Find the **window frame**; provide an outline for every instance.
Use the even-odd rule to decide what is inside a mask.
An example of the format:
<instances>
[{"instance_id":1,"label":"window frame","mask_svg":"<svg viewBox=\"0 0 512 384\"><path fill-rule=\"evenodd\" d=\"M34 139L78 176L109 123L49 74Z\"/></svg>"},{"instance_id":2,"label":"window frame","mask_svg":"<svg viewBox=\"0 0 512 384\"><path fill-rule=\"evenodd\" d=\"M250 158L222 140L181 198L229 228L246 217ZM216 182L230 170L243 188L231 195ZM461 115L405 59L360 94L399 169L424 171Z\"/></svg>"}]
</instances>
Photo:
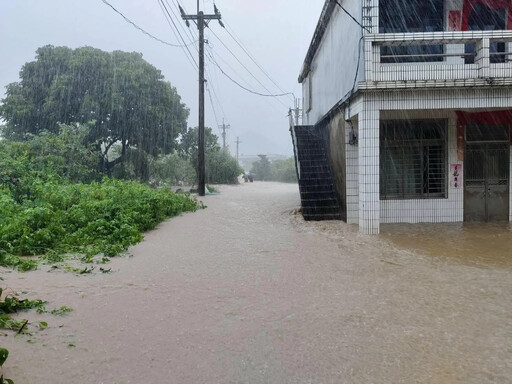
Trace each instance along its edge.
<instances>
[{"instance_id":1,"label":"window frame","mask_svg":"<svg viewBox=\"0 0 512 384\"><path fill-rule=\"evenodd\" d=\"M380 122L380 146L379 179L380 186L379 191L380 200L414 200L437 199L448 199L448 119L414 119L412 120L385 120ZM399 183L399 192L395 193L389 192L389 188L386 188L386 180L389 180L389 174L385 173L386 167L387 150L397 148L417 148L420 164L420 171L416 174L412 174L421 180L421 187L419 192L410 193L406 191L405 185L406 173L407 171L405 167L400 171L401 173L398 179ZM440 188L441 192L430 192L430 181L435 179L430 178L429 172L430 168L425 163L426 159L429 163L432 160L428 152L430 147L433 147L441 145L441 154L440 158L442 162L441 168L442 176L437 179L442 181ZM390 127L394 128L395 135L397 126L402 129L407 128L421 131L417 138L397 138L387 139L384 134L385 130ZM425 138L425 128L440 127L442 134L440 138Z\"/></svg>"},{"instance_id":2,"label":"window frame","mask_svg":"<svg viewBox=\"0 0 512 384\"><path fill-rule=\"evenodd\" d=\"M386 64L421 63L431 63L444 62L445 45L436 44L432 45L420 44L411 44L409 45L394 46L384 45L381 48L381 63ZM397 4L393 8L391 2L399 0L378 0L379 6L379 33L404 33L427 32L443 32L446 28L446 0L436 0L442 3L439 11L439 26L433 30L428 30L427 25L418 25L414 28L410 28L403 23L403 25L394 24L384 25L385 20L391 20L388 13L385 9L389 7L394 10L401 5ZM416 0L420 5L424 0ZM417 17L417 21L421 21L422 17ZM423 55L432 55L430 56L421 56Z\"/></svg>"}]
</instances>

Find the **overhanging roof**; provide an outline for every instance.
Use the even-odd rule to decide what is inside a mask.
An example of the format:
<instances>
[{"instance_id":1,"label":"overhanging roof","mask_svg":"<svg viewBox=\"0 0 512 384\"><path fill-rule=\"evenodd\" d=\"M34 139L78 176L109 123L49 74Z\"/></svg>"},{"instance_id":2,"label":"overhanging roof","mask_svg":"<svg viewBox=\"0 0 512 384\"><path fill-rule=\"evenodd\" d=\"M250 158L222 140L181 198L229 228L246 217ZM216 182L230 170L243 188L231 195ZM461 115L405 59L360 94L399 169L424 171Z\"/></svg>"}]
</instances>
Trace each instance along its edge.
<instances>
[{"instance_id":1,"label":"overhanging roof","mask_svg":"<svg viewBox=\"0 0 512 384\"><path fill-rule=\"evenodd\" d=\"M300 74L298 80L299 83L302 83L307 76L310 71L310 67L319 47L326 30L327 26L336 6L336 1L332 0L326 0L316 28L309 48L306 57Z\"/></svg>"}]
</instances>

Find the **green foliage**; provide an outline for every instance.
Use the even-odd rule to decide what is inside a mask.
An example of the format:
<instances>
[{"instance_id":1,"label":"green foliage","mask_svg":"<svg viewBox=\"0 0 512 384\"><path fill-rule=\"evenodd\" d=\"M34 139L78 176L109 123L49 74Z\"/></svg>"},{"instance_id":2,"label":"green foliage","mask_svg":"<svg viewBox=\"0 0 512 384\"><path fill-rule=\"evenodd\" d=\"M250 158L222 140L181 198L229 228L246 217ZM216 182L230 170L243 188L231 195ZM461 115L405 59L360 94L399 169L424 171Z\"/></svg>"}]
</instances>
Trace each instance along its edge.
<instances>
[{"instance_id":1,"label":"green foliage","mask_svg":"<svg viewBox=\"0 0 512 384\"><path fill-rule=\"evenodd\" d=\"M20 71L20 82L8 85L5 98L0 105L0 116L7 122L1 134L8 139L25 140L28 134L37 135L46 132L59 133L59 124L92 123L85 142L94 146L102 161L101 170L108 171L117 164L123 162L128 148L136 148L152 156L169 153L175 148L177 136L186 130L186 122L189 113L175 88L165 81L161 72L143 59L141 53L107 52L89 47L74 49L49 45L38 49L35 61L26 63ZM111 160L108 151L115 143L121 146L121 156Z\"/></svg>"},{"instance_id":2,"label":"green foliage","mask_svg":"<svg viewBox=\"0 0 512 384\"><path fill-rule=\"evenodd\" d=\"M290 158L285 160L278 160L271 163L272 173L272 180L277 181L289 183L297 183L297 174L295 162L294 158Z\"/></svg>"},{"instance_id":3,"label":"green foliage","mask_svg":"<svg viewBox=\"0 0 512 384\"><path fill-rule=\"evenodd\" d=\"M21 300L16 297L7 296L3 301L0 301L0 329L6 329L16 331L20 333L24 330L28 323L28 321L26 320L21 321L13 319L9 316L12 314L21 311L26 311L30 309L36 309L39 311L43 309L45 302L41 300L31 300L25 299ZM0 290L0 296L1 294L1 288Z\"/></svg>"},{"instance_id":4,"label":"green foliage","mask_svg":"<svg viewBox=\"0 0 512 384\"><path fill-rule=\"evenodd\" d=\"M256 180L264 181L268 181L272 179L272 173L271 164L266 155L259 155L257 156L261 159L254 163L251 171L255 176Z\"/></svg>"},{"instance_id":5,"label":"green foliage","mask_svg":"<svg viewBox=\"0 0 512 384\"><path fill-rule=\"evenodd\" d=\"M173 153L164 156L160 156L151 163L151 168L150 173L152 178L151 182L157 185L164 185L168 183L173 185L177 185L181 183L189 185L193 184L196 178L196 174L194 169L189 161L180 157L177 153Z\"/></svg>"},{"instance_id":6,"label":"green foliage","mask_svg":"<svg viewBox=\"0 0 512 384\"><path fill-rule=\"evenodd\" d=\"M218 137L213 133L211 128L205 127L206 173L206 182L214 184L236 184L238 181L238 177L243 171L239 166L234 158L230 155L228 150L220 147L218 143ZM189 161L195 170L198 168L198 127L190 128L182 135L179 147L179 155Z\"/></svg>"},{"instance_id":7,"label":"green foliage","mask_svg":"<svg viewBox=\"0 0 512 384\"><path fill-rule=\"evenodd\" d=\"M130 246L142 240L141 232L154 228L160 221L185 211L194 211L198 205L186 196L175 194L168 190L156 190L139 183L108 179L90 184L75 184L52 182L41 182L30 190L31 199L27 199L21 203L14 203L8 194L0 192L0 205L3 200L8 208L0 220L0 253L9 254L17 256L40 255L51 252L59 254L74 253L89 255L102 254L109 257L122 253Z\"/></svg>"},{"instance_id":8,"label":"green foliage","mask_svg":"<svg viewBox=\"0 0 512 384\"><path fill-rule=\"evenodd\" d=\"M70 126L60 125L58 133L43 132L38 136L30 136L25 142L15 142L7 140L0 140L0 190L5 187L10 191L11 197L0 194L0 206L5 210L11 211L15 202L20 203L25 199L31 199L30 193L33 189L37 189L37 183L65 178L70 181L81 182L88 182L98 179L97 169L99 162L99 158L95 152L82 144L89 128L87 125L81 126Z\"/></svg>"},{"instance_id":9,"label":"green foliage","mask_svg":"<svg viewBox=\"0 0 512 384\"><path fill-rule=\"evenodd\" d=\"M227 149L222 149L220 150L207 153L206 162L206 182L214 184L234 184L238 183L238 176L244 172L237 162L229 153Z\"/></svg>"},{"instance_id":10,"label":"green foliage","mask_svg":"<svg viewBox=\"0 0 512 384\"><path fill-rule=\"evenodd\" d=\"M295 164L295 160L291 158L284 160L277 160L271 163L265 155L257 155L261 158L254 163L251 171L257 180L266 181L275 181L291 183L297 183L297 176Z\"/></svg>"},{"instance_id":11,"label":"green foliage","mask_svg":"<svg viewBox=\"0 0 512 384\"><path fill-rule=\"evenodd\" d=\"M3 366L7 359L9 355L9 354L8 350L4 348L0 348L0 368ZM13 380L9 379L4 379L2 374L2 376L0 376L0 384L14 384ZM0 320L1 322L1 318Z\"/></svg>"},{"instance_id":12,"label":"green foliage","mask_svg":"<svg viewBox=\"0 0 512 384\"><path fill-rule=\"evenodd\" d=\"M32 309L39 309L44 308L45 302L41 300L31 300L25 299L21 300L16 297L12 297L8 296L2 301L0 301L0 314L5 315L16 313L19 311L22 311Z\"/></svg>"},{"instance_id":13,"label":"green foliage","mask_svg":"<svg viewBox=\"0 0 512 384\"><path fill-rule=\"evenodd\" d=\"M69 307L65 306L62 306L62 307L55 309L51 310L50 313L51 314L57 316L62 316L73 311L73 309Z\"/></svg>"},{"instance_id":14,"label":"green foliage","mask_svg":"<svg viewBox=\"0 0 512 384\"><path fill-rule=\"evenodd\" d=\"M7 359L9 354L8 350L4 348L0 348L0 366L1 368Z\"/></svg>"},{"instance_id":15,"label":"green foliage","mask_svg":"<svg viewBox=\"0 0 512 384\"><path fill-rule=\"evenodd\" d=\"M4 379L3 376L0 376L0 384L14 384L14 381L10 379Z\"/></svg>"},{"instance_id":16,"label":"green foliage","mask_svg":"<svg viewBox=\"0 0 512 384\"><path fill-rule=\"evenodd\" d=\"M198 149L198 127L190 128L182 134L179 146L178 147L178 152L181 157L191 160L193 165L194 169L197 169ZM205 149L207 154L219 151L221 148L218 143L218 136L215 135L210 127L205 127Z\"/></svg>"},{"instance_id":17,"label":"green foliage","mask_svg":"<svg viewBox=\"0 0 512 384\"><path fill-rule=\"evenodd\" d=\"M142 239L141 232L153 228L164 219L186 211L196 210L197 204L186 196L178 196L167 190L156 190L139 183L108 179L97 181L99 175L92 170L97 160L97 155L81 144L87 127L73 126L60 126L60 134L43 133L24 142L0 141L0 235L0 265L14 267L21 271L35 269L38 262L25 256L43 256L47 262L62 262L64 254L77 253L89 256L102 253L108 257L119 254Z\"/></svg>"}]
</instances>

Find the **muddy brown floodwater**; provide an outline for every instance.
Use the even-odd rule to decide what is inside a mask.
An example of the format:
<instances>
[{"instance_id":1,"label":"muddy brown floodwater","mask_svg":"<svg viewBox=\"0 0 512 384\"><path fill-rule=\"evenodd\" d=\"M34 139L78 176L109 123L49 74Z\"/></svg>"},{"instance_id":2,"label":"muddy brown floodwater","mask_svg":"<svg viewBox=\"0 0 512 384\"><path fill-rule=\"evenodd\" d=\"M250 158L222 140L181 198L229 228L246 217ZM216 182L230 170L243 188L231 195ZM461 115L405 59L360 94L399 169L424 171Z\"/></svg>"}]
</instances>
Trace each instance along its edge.
<instances>
[{"instance_id":1,"label":"muddy brown floodwater","mask_svg":"<svg viewBox=\"0 0 512 384\"><path fill-rule=\"evenodd\" d=\"M11 334L0 341L11 351L4 372L18 384L50 384L206 383L210 384L245 383L298 384L377 383L512 383L512 283L510 233L507 229L451 228L453 236L447 236L445 226L385 226L381 237L369 237L358 234L357 228L338 222L306 223L292 211L299 206L297 186L273 183L252 183L233 187L221 187L221 195L204 197L207 209L170 220L146 235L145 241L130 250L133 257L116 259L110 264L115 273L75 276L69 273L42 270L23 274L2 270L3 285L32 298L39 297L50 301L49 307L70 306L75 310L66 317L45 316L50 327L29 337L14 338ZM30 313L24 315L35 321L42 315ZM495 249L498 256L489 256L488 249ZM485 248L488 256L475 255ZM459 256L456 246L465 250Z\"/></svg>"}]
</instances>

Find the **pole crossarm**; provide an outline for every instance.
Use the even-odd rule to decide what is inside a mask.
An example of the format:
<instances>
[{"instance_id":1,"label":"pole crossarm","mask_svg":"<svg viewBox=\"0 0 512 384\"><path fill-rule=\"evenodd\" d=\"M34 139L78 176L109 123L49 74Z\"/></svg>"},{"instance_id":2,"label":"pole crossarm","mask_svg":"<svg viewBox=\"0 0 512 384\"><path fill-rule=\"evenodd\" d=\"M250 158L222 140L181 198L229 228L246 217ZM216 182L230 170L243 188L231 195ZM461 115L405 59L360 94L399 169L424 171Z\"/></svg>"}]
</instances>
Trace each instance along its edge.
<instances>
[{"instance_id":1,"label":"pole crossarm","mask_svg":"<svg viewBox=\"0 0 512 384\"><path fill-rule=\"evenodd\" d=\"M221 15L203 15L204 19L207 20L221 20ZM198 19L198 15L182 15L182 18L185 20L196 20Z\"/></svg>"}]
</instances>

